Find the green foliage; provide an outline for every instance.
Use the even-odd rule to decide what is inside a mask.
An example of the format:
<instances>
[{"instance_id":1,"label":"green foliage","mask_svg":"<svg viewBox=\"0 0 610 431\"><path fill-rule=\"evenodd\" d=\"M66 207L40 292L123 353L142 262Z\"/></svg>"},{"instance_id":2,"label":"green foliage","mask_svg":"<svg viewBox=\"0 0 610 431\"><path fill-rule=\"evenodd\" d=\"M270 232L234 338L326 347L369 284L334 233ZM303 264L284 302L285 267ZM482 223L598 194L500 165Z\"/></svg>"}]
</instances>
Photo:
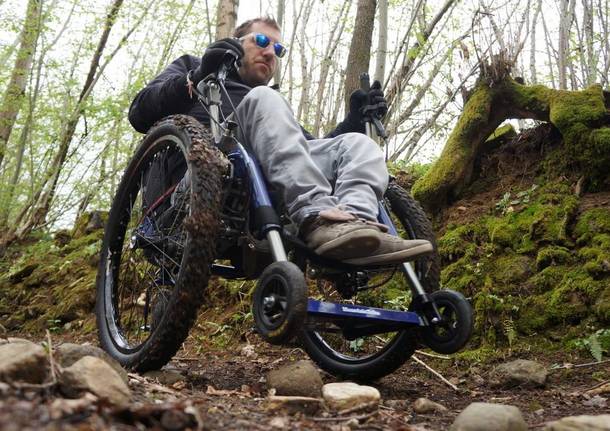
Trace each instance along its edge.
<instances>
[{"instance_id":1,"label":"green foliage","mask_svg":"<svg viewBox=\"0 0 610 431\"><path fill-rule=\"evenodd\" d=\"M589 352L598 362L602 361L604 353L607 354L610 350L610 329L606 328L604 329L600 329L587 337L576 340L575 345L580 348Z\"/></svg>"}]
</instances>

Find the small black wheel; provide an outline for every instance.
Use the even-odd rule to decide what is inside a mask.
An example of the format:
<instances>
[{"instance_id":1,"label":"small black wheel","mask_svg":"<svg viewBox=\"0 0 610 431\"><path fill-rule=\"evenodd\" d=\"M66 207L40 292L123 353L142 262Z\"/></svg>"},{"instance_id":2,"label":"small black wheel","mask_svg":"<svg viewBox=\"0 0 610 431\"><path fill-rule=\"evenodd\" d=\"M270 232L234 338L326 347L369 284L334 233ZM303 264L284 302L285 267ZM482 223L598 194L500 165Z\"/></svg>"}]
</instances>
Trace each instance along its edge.
<instances>
[{"instance_id":1,"label":"small black wheel","mask_svg":"<svg viewBox=\"0 0 610 431\"><path fill-rule=\"evenodd\" d=\"M325 327L320 326L314 330L304 330L301 337L304 348L312 359L324 370L336 376L362 381L378 379L393 372L411 357L417 347L417 330L399 330L359 336L355 339L343 328L330 324ZM431 242L435 249L434 253L421 257L413 262L415 270L422 285L427 292L438 290L440 277L440 261L436 248L436 243L432 226L422 207L403 189L395 183L391 182L384 197L391 217L401 237L408 239L425 239ZM383 273L363 274L370 277L369 285L386 281L381 287L356 293L349 302L355 305L363 305L404 311L408 310L412 300L410 288L405 276L398 269L395 273L391 270ZM317 280L322 299L334 302L346 302L337 291L336 283Z\"/></svg>"},{"instance_id":2,"label":"small black wheel","mask_svg":"<svg viewBox=\"0 0 610 431\"><path fill-rule=\"evenodd\" d=\"M228 163L223 154L213 146L210 132L192 117L177 115L165 119L155 125L144 138L127 167L116 193L105 230L97 279L96 318L101 346L123 366L140 371L160 368L170 360L185 340L193 323L210 275L210 265L215 257L215 243L220 225L220 210L222 194L222 179Z\"/></svg>"},{"instance_id":3,"label":"small black wheel","mask_svg":"<svg viewBox=\"0 0 610 431\"><path fill-rule=\"evenodd\" d=\"M440 290L430 294L430 299L435 303L441 317L441 321L430 325L421 329L421 339L424 344L436 352L444 354L449 354L457 352L467 343L471 336L473 331L473 311L471 306L467 299L460 293L452 290Z\"/></svg>"},{"instance_id":4,"label":"small black wheel","mask_svg":"<svg viewBox=\"0 0 610 431\"><path fill-rule=\"evenodd\" d=\"M253 297L253 315L257 330L263 339L273 344L282 344L288 342L298 334L302 328L307 314L307 288L303 273L294 263L282 261L273 263L266 268L259 278Z\"/></svg>"}]
</instances>

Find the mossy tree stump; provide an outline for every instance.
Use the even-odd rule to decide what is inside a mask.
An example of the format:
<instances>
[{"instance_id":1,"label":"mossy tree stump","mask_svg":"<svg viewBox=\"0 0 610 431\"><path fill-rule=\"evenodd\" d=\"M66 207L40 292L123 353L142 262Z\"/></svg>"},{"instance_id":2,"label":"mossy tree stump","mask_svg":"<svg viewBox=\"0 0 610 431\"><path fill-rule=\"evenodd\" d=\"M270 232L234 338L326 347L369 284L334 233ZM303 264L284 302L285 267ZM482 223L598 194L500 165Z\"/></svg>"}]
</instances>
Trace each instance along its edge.
<instances>
[{"instance_id":1,"label":"mossy tree stump","mask_svg":"<svg viewBox=\"0 0 610 431\"><path fill-rule=\"evenodd\" d=\"M585 171L590 178L595 179L608 175L610 159L610 115L608 110L610 99L600 85L594 85L582 91L555 90L541 85L524 86L505 74L502 78L497 79L481 76L472 90L461 115L445 146L439 159L422 178L415 183L412 189L413 195L432 213L445 207L458 197L471 180L474 162L481 150L485 148L486 140L505 119L533 119L552 123L563 136L562 156L571 161L570 165Z\"/></svg>"}]
</instances>

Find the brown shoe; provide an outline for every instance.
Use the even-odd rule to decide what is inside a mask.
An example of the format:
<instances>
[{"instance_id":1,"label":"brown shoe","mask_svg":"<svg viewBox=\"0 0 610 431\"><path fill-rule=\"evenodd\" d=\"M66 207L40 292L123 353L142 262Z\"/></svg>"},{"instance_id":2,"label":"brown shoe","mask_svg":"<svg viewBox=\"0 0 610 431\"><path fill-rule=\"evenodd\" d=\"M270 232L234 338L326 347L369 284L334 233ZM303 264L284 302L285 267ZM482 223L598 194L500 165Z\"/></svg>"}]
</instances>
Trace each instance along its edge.
<instances>
[{"instance_id":1,"label":"brown shoe","mask_svg":"<svg viewBox=\"0 0 610 431\"><path fill-rule=\"evenodd\" d=\"M383 265L403 263L425 254L433 252L433 246L428 240L407 240L385 233L377 232L380 242L380 244L378 248L365 256L359 257L342 259L343 262L354 265Z\"/></svg>"},{"instance_id":2,"label":"brown shoe","mask_svg":"<svg viewBox=\"0 0 610 431\"><path fill-rule=\"evenodd\" d=\"M321 211L314 220L305 223L301 230L302 236L307 244L315 253L325 257L340 260L360 258L368 255L380 247L380 230L377 226L359 219L349 213L336 209Z\"/></svg>"}]
</instances>

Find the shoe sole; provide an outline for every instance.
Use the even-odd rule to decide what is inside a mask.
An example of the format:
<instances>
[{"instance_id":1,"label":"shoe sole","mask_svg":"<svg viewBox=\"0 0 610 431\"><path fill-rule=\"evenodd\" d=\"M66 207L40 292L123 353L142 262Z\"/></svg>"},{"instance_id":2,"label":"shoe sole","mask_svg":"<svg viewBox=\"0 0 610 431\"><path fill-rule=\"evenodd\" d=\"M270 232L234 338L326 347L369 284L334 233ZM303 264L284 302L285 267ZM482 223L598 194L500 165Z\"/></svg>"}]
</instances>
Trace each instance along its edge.
<instances>
[{"instance_id":1,"label":"shoe sole","mask_svg":"<svg viewBox=\"0 0 610 431\"><path fill-rule=\"evenodd\" d=\"M396 264L406 262L425 254L433 253L433 244L427 243L407 249L385 254L348 259L344 259L343 262L353 265L377 265Z\"/></svg>"},{"instance_id":2,"label":"shoe sole","mask_svg":"<svg viewBox=\"0 0 610 431\"><path fill-rule=\"evenodd\" d=\"M368 255L376 250L380 245L380 238L376 229L359 229L344 235L325 243L314 250L316 254L326 257L345 261L345 259L360 258Z\"/></svg>"}]
</instances>

